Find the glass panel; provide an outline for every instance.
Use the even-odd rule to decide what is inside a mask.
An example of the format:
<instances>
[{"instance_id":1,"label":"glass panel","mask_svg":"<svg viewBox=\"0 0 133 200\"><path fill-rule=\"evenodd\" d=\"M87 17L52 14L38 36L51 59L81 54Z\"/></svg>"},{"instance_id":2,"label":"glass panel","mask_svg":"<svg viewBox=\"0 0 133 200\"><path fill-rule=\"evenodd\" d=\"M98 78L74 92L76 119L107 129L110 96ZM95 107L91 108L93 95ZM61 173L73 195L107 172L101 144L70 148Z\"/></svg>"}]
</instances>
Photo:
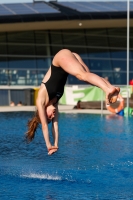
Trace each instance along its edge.
<instances>
[{"instance_id":1,"label":"glass panel","mask_svg":"<svg viewBox=\"0 0 133 200\"><path fill-rule=\"evenodd\" d=\"M90 49L89 58L89 67L91 71L95 71L94 70L98 72L100 72L101 70L101 75L102 77L102 70L112 70L110 57L110 53L106 50L104 51L100 49L99 48L99 53L97 49Z\"/></svg>"},{"instance_id":2,"label":"glass panel","mask_svg":"<svg viewBox=\"0 0 133 200\"><path fill-rule=\"evenodd\" d=\"M59 52L59 51L63 49L63 46L58 45L60 46L53 46L52 44L51 48L51 52L52 58L50 59L53 59L54 55Z\"/></svg>"},{"instance_id":3,"label":"glass panel","mask_svg":"<svg viewBox=\"0 0 133 200\"><path fill-rule=\"evenodd\" d=\"M82 81L81 81L75 77L71 75L68 76L68 80L67 83L69 84L73 84L71 85L75 84L79 85L88 84L86 82Z\"/></svg>"},{"instance_id":4,"label":"glass panel","mask_svg":"<svg viewBox=\"0 0 133 200\"><path fill-rule=\"evenodd\" d=\"M29 44L34 44L34 32L33 31L30 31L26 32L11 32L7 33L7 39L9 43L24 43L22 44L26 43L25 44L31 43Z\"/></svg>"},{"instance_id":5,"label":"glass panel","mask_svg":"<svg viewBox=\"0 0 133 200\"><path fill-rule=\"evenodd\" d=\"M34 70L9 70L10 84L10 85L37 85L37 72ZM33 83L32 81L34 80L34 84Z\"/></svg>"},{"instance_id":6,"label":"glass panel","mask_svg":"<svg viewBox=\"0 0 133 200\"><path fill-rule=\"evenodd\" d=\"M127 57L127 53L125 49L125 51L123 50L111 50L110 55L111 53L111 58L114 59L114 58L117 59L115 58L120 59L126 59Z\"/></svg>"},{"instance_id":7,"label":"glass panel","mask_svg":"<svg viewBox=\"0 0 133 200\"><path fill-rule=\"evenodd\" d=\"M40 85L47 71L48 70L38 70L38 85Z\"/></svg>"},{"instance_id":8,"label":"glass panel","mask_svg":"<svg viewBox=\"0 0 133 200\"><path fill-rule=\"evenodd\" d=\"M62 36L62 32L60 31L50 31L50 35L48 36L50 36L50 40L51 44L56 45L62 45L63 43L63 42L62 38L63 40Z\"/></svg>"},{"instance_id":9,"label":"glass panel","mask_svg":"<svg viewBox=\"0 0 133 200\"><path fill-rule=\"evenodd\" d=\"M31 69L29 70L11 70L9 71L10 81L10 85L16 85L14 84L21 85L32 85L36 86L40 85L43 79L45 74L46 74L47 70L46 71L44 70L38 70L40 71Z\"/></svg>"},{"instance_id":10,"label":"glass panel","mask_svg":"<svg viewBox=\"0 0 133 200\"><path fill-rule=\"evenodd\" d=\"M133 48L133 28L131 26L130 29L130 47Z\"/></svg>"},{"instance_id":11,"label":"glass panel","mask_svg":"<svg viewBox=\"0 0 133 200\"><path fill-rule=\"evenodd\" d=\"M8 44L8 53L12 55L35 55L35 48L32 44L31 46L27 45L16 45Z\"/></svg>"},{"instance_id":12,"label":"glass panel","mask_svg":"<svg viewBox=\"0 0 133 200\"><path fill-rule=\"evenodd\" d=\"M79 55L80 55L83 61L90 70L89 63L89 57L85 54L80 53Z\"/></svg>"},{"instance_id":13,"label":"glass panel","mask_svg":"<svg viewBox=\"0 0 133 200\"><path fill-rule=\"evenodd\" d=\"M66 45L69 46L76 46L74 45L79 46L86 46L85 37L83 30L82 31L80 30L72 30L74 31L69 30L65 30L64 32L63 30L63 42L66 47Z\"/></svg>"},{"instance_id":14,"label":"glass panel","mask_svg":"<svg viewBox=\"0 0 133 200\"><path fill-rule=\"evenodd\" d=\"M49 70L47 69L49 68L51 64L50 60L52 59L50 58L38 58L36 59L37 67L38 69L42 69L41 68Z\"/></svg>"},{"instance_id":15,"label":"glass panel","mask_svg":"<svg viewBox=\"0 0 133 200\"><path fill-rule=\"evenodd\" d=\"M61 31L57 30L51 31L36 31L20 32L0 33L0 84L3 85L9 84L16 85L14 84L23 85L40 85L44 75L51 64L52 57L60 50L63 48L67 48L74 52L78 53L89 68L93 72L103 77L105 77L113 84L126 84L126 70L127 62L126 64L127 53L126 49L127 43L127 32L126 28L111 28L109 29L103 29L73 30L67 30ZM133 79L133 33L133 28L130 28L130 68L129 79ZM71 84L87 84L80 81L73 76L69 76L68 81ZM9 71L5 69L10 69Z\"/></svg>"},{"instance_id":16,"label":"glass panel","mask_svg":"<svg viewBox=\"0 0 133 200\"><path fill-rule=\"evenodd\" d=\"M103 77L104 78L112 84L114 84L114 75L112 70L109 71L109 70L104 71L103 69L102 74L100 73L95 73L100 76L100 74L102 78Z\"/></svg>"},{"instance_id":17,"label":"glass panel","mask_svg":"<svg viewBox=\"0 0 133 200\"><path fill-rule=\"evenodd\" d=\"M126 72L116 72L115 70L114 75L114 84L119 85L126 85L126 79L127 81L126 77L127 79Z\"/></svg>"},{"instance_id":18,"label":"glass panel","mask_svg":"<svg viewBox=\"0 0 133 200\"><path fill-rule=\"evenodd\" d=\"M127 29L125 28L111 28L107 29L109 31L107 31L110 36L117 36L115 35L125 37L127 36Z\"/></svg>"},{"instance_id":19,"label":"glass panel","mask_svg":"<svg viewBox=\"0 0 133 200\"><path fill-rule=\"evenodd\" d=\"M129 67L129 80L133 79L133 60L130 60Z\"/></svg>"},{"instance_id":20,"label":"glass panel","mask_svg":"<svg viewBox=\"0 0 133 200\"><path fill-rule=\"evenodd\" d=\"M116 28L112 29L108 29L108 34L109 46L115 48L124 48L126 51L127 41L127 32L126 28Z\"/></svg>"},{"instance_id":21,"label":"glass panel","mask_svg":"<svg viewBox=\"0 0 133 200\"><path fill-rule=\"evenodd\" d=\"M6 57L2 58L4 57L0 57L0 68L6 69L7 67L8 69L8 65L7 58Z\"/></svg>"},{"instance_id":22,"label":"glass panel","mask_svg":"<svg viewBox=\"0 0 133 200\"><path fill-rule=\"evenodd\" d=\"M125 75L126 71L127 64L126 57L126 52L124 51L120 51L116 52L111 52L112 60L112 66L114 73L115 84L126 84L126 73ZM124 72L124 74L122 73L120 72Z\"/></svg>"},{"instance_id":23,"label":"glass panel","mask_svg":"<svg viewBox=\"0 0 133 200\"><path fill-rule=\"evenodd\" d=\"M27 81L28 85L33 85L37 86L38 84L38 77L37 70L27 70Z\"/></svg>"},{"instance_id":24,"label":"glass panel","mask_svg":"<svg viewBox=\"0 0 133 200\"><path fill-rule=\"evenodd\" d=\"M112 59L112 63L114 74L114 84L126 84L126 60L118 60Z\"/></svg>"},{"instance_id":25,"label":"glass panel","mask_svg":"<svg viewBox=\"0 0 133 200\"><path fill-rule=\"evenodd\" d=\"M45 71L29 70L9 70L9 84L12 85L32 85L36 86L40 85L42 80L43 80L44 76L44 74L47 72Z\"/></svg>"},{"instance_id":26,"label":"glass panel","mask_svg":"<svg viewBox=\"0 0 133 200\"><path fill-rule=\"evenodd\" d=\"M97 50L99 50L99 46L101 50L103 46L104 50L106 46L106 49L108 49L108 41L106 29L96 29L92 30L94 29L90 30L89 29L87 30L86 31L86 37L87 45L89 48L93 47L97 47Z\"/></svg>"},{"instance_id":27,"label":"glass panel","mask_svg":"<svg viewBox=\"0 0 133 200\"><path fill-rule=\"evenodd\" d=\"M48 44L49 42L48 36L48 32L46 31L35 31L35 40L36 44Z\"/></svg>"},{"instance_id":28,"label":"glass panel","mask_svg":"<svg viewBox=\"0 0 133 200\"><path fill-rule=\"evenodd\" d=\"M45 56L49 53L47 51L47 46L45 45L40 45L36 44L36 55L41 56Z\"/></svg>"},{"instance_id":29,"label":"glass panel","mask_svg":"<svg viewBox=\"0 0 133 200\"><path fill-rule=\"evenodd\" d=\"M4 33L0 33L0 55L3 54L7 54L7 50L6 41L6 34Z\"/></svg>"},{"instance_id":30,"label":"glass panel","mask_svg":"<svg viewBox=\"0 0 133 200\"><path fill-rule=\"evenodd\" d=\"M0 71L0 85L7 85L9 81L8 70L3 69L1 70Z\"/></svg>"},{"instance_id":31,"label":"glass panel","mask_svg":"<svg viewBox=\"0 0 133 200\"><path fill-rule=\"evenodd\" d=\"M0 42L6 42L6 33L0 33Z\"/></svg>"},{"instance_id":32,"label":"glass panel","mask_svg":"<svg viewBox=\"0 0 133 200\"><path fill-rule=\"evenodd\" d=\"M15 70L9 70L9 74L10 80L9 78L10 82L10 85L17 85L18 84L18 80L19 74L17 72L19 71Z\"/></svg>"},{"instance_id":33,"label":"glass panel","mask_svg":"<svg viewBox=\"0 0 133 200\"><path fill-rule=\"evenodd\" d=\"M0 43L0 54L2 55L3 54L7 54L7 48L6 44L4 44Z\"/></svg>"},{"instance_id":34,"label":"glass panel","mask_svg":"<svg viewBox=\"0 0 133 200\"><path fill-rule=\"evenodd\" d=\"M50 37L51 51L51 55L53 56L59 51L63 48L63 46L62 33L59 31L50 31Z\"/></svg>"},{"instance_id":35,"label":"glass panel","mask_svg":"<svg viewBox=\"0 0 133 200\"><path fill-rule=\"evenodd\" d=\"M17 70L13 69L15 70L9 70L9 75L10 79L8 80L10 80L9 84L12 85L26 85L27 84L26 75L26 70Z\"/></svg>"},{"instance_id":36,"label":"glass panel","mask_svg":"<svg viewBox=\"0 0 133 200\"><path fill-rule=\"evenodd\" d=\"M91 30L86 30L86 37L89 55L89 67L91 71L99 75L100 76L105 77L109 79L111 79L112 78L108 77L108 74L102 71L104 70L109 71L107 70L112 70L111 66L110 57L108 42L107 33L106 29L93 29Z\"/></svg>"},{"instance_id":37,"label":"glass panel","mask_svg":"<svg viewBox=\"0 0 133 200\"><path fill-rule=\"evenodd\" d=\"M133 71L133 51L130 50L130 59L129 68L130 72ZM132 78L133 78L133 77L132 76Z\"/></svg>"},{"instance_id":38,"label":"glass panel","mask_svg":"<svg viewBox=\"0 0 133 200\"><path fill-rule=\"evenodd\" d=\"M16 69L19 68L17 69L21 68L25 68L29 69L32 68L36 68L36 60L32 58L11 58L13 57L9 58L9 63L8 61L9 65L9 68L14 68Z\"/></svg>"},{"instance_id":39,"label":"glass panel","mask_svg":"<svg viewBox=\"0 0 133 200\"><path fill-rule=\"evenodd\" d=\"M129 80L133 79L133 28L130 28L130 62L129 67L130 71L129 76Z\"/></svg>"},{"instance_id":40,"label":"glass panel","mask_svg":"<svg viewBox=\"0 0 133 200\"><path fill-rule=\"evenodd\" d=\"M50 50L49 41L48 32L42 31L36 31L35 33L35 37L36 45L35 50L37 57L37 68L46 68L48 69L51 63L51 58L47 56L50 56Z\"/></svg>"},{"instance_id":41,"label":"glass panel","mask_svg":"<svg viewBox=\"0 0 133 200\"><path fill-rule=\"evenodd\" d=\"M64 48L70 49L73 52L78 53L81 57L85 57L87 56L87 52L86 45L87 47L85 35L83 30L72 30L74 31L69 30L65 30L64 32L63 30L63 38ZM87 64L88 66L88 61Z\"/></svg>"}]
</instances>

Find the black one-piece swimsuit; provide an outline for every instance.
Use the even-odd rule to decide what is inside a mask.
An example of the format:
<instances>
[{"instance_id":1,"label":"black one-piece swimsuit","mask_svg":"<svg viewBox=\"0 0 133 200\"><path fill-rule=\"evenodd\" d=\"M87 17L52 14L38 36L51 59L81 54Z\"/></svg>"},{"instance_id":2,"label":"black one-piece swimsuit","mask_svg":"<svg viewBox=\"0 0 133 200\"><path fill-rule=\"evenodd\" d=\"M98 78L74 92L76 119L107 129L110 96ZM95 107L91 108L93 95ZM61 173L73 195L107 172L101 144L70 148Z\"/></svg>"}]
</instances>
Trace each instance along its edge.
<instances>
[{"instance_id":1,"label":"black one-piece swimsuit","mask_svg":"<svg viewBox=\"0 0 133 200\"><path fill-rule=\"evenodd\" d=\"M51 67L51 75L49 79L46 83L42 82L44 84L45 84L49 97L49 101L56 97L57 98L57 102L62 96L64 91L64 87L66 83L68 75L68 73L64 71L61 67L57 67L52 64Z\"/></svg>"}]
</instances>

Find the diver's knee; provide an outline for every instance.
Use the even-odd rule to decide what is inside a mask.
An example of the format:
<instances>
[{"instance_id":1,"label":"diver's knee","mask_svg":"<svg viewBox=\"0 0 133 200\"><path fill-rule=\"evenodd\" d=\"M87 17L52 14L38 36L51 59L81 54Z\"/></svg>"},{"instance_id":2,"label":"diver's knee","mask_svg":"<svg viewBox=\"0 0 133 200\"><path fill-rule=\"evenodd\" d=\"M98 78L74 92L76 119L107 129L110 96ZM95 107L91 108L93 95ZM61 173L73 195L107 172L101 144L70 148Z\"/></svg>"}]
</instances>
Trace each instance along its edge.
<instances>
[{"instance_id":1,"label":"diver's knee","mask_svg":"<svg viewBox=\"0 0 133 200\"><path fill-rule=\"evenodd\" d=\"M85 81L86 79L86 73L82 73L80 74L76 74L76 78L82 81Z\"/></svg>"}]
</instances>

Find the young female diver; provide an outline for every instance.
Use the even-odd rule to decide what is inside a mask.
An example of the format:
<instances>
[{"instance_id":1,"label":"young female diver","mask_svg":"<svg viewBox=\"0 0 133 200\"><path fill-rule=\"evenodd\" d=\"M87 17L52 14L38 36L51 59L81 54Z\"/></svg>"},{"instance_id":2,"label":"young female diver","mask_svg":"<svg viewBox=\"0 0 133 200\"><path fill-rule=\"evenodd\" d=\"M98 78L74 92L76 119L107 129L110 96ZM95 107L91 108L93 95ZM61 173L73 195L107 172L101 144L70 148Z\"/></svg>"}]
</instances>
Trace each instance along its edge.
<instances>
[{"instance_id":1,"label":"young female diver","mask_svg":"<svg viewBox=\"0 0 133 200\"><path fill-rule=\"evenodd\" d=\"M64 50L61 50L55 55L53 59L52 64L48 71L44 77L38 93L38 96L36 101L37 111L35 115L28 123L28 130L26 134L26 137L28 141L30 141L34 138L35 134L35 132L40 122L42 126L42 130L48 151L49 156L58 150L58 102L62 95L64 90L64 86L66 82L68 74L70 74L78 78L78 79L86 82L96 86L102 89L106 94L106 104L114 103L117 99L120 89L117 87L112 86L109 82L95 74L90 72L88 68L78 54L74 53L67 49L62 49ZM48 127L48 123L51 122L52 120L52 130L54 141L54 146L50 143Z\"/></svg>"}]
</instances>

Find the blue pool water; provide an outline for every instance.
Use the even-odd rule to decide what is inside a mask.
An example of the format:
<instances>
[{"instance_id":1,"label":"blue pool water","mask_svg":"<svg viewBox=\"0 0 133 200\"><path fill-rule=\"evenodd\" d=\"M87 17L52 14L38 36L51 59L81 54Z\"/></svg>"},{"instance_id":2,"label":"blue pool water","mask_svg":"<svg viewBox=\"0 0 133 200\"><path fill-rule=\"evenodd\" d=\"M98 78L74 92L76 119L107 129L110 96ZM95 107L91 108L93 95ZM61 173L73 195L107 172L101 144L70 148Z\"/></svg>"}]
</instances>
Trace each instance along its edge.
<instances>
[{"instance_id":1,"label":"blue pool water","mask_svg":"<svg viewBox=\"0 0 133 200\"><path fill-rule=\"evenodd\" d=\"M0 199L3 200L71 200L129 200L133 199L133 118L117 117L110 117L106 115L74 114L60 114L59 121L60 139L58 152L52 156L48 156L40 127L37 133L35 139L32 143L28 144L25 141L24 134L26 130L26 126L27 120L34 114L31 112L16 112L14 113L0 113Z\"/></svg>"}]
</instances>

